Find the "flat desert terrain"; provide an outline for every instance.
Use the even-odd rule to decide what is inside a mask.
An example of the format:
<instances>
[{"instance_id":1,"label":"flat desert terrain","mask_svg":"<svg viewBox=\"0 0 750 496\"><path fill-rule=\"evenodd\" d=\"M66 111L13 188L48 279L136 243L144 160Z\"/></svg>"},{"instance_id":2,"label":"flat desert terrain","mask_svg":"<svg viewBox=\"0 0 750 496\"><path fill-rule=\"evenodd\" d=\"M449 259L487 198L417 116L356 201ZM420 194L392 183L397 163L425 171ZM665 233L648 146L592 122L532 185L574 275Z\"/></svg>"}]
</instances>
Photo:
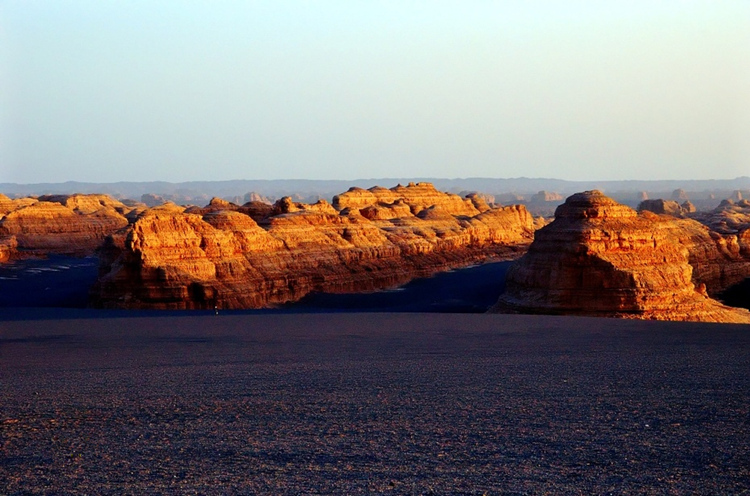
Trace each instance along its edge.
<instances>
[{"instance_id":1,"label":"flat desert terrain","mask_svg":"<svg viewBox=\"0 0 750 496\"><path fill-rule=\"evenodd\" d=\"M116 314L91 310L48 311L0 311L0 494L744 494L750 489L750 326L609 320L588 318L428 313L344 313L237 315Z\"/></svg>"}]
</instances>

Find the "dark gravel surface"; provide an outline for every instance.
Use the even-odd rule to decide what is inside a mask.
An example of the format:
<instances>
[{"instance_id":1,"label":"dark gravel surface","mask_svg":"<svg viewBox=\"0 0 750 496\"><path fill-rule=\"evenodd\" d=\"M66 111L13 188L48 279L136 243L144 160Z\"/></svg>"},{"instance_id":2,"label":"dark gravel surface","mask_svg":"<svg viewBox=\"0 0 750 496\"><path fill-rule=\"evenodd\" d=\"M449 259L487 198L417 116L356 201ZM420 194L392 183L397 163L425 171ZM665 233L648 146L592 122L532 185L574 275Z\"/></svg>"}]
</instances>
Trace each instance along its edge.
<instances>
[{"instance_id":1,"label":"dark gravel surface","mask_svg":"<svg viewBox=\"0 0 750 496\"><path fill-rule=\"evenodd\" d=\"M0 322L0 494L747 494L750 488L750 326L649 322L537 316L381 313L377 314L247 315L14 320L5 314Z\"/></svg>"}]
</instances>

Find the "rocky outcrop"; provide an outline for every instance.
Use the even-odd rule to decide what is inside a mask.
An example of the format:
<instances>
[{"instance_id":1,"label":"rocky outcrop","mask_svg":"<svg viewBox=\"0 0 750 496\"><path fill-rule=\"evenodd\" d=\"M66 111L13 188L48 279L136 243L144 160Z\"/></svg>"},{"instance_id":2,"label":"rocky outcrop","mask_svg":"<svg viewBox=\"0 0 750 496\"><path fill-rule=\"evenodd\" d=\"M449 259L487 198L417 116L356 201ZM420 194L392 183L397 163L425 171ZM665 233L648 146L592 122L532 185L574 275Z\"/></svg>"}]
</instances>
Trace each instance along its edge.
<instances>
[{"instance_id":1,"label":"rocky outcrop","mask_svg":"<svg viewBox=\"0 0 750 496\"><path fill-rule=\"evenodd\" d=\"M564 197L560 194L555 192L551 192L542 190L536 194L531 197L531 202L560 202L564 200Z\"/></svg>"},{"instance_id":2,"label":"rocky outcrop","mask_svg":"<svg viewBox=\"0 0 750 496\"><path fill-rule=\"evenodd\" d=\"M718 233L729 235L738 235L750 228L750 201L746 200L741 200L737 202L730 200L723 200L720 205L711 211L701 212L696 213L690 217L702 223Z\"/></svg>"},{"instance_id":3,"label":"rocky outcrop","mask_svg":"<svg viewBox=\"0 0 750 496\"><path fill-rule=\"evenodd\" d=\"M22 198L12 199L6 196L7 195L0 194L0 217L20 208L36 203L38 200L32 197L26 197Z\"/></svg>"},{"instance_id":4,"label":"rocky outcrop","mask_svg":"<svg viewBox=\"0 0 750 496\"><path fill-rule=\"evenodd\" d=\"M675 216L681 216L696 210L687 200L682 206L676 201L672 200L654 199L641 201L638 207L638 212L649 211L658 214L665 214Z\"/></svg>"},{"instance_id":5,"label":"rocky outcrop","mask_svg":"<svg viewBox=\"0 0 750 496\"><path fill-rule=\"evenodd\" d=\"M167 200L163 197L159 195L148 193L141 195L141 202L145 204L149 207L154 207L165 203Z\"/></svg>"},{"instance_id":6,"label":"rocky outcrop","mask_svg":"<svg viewBox=\"0 0 750 496\"><path fill-rule=\"evenodd\" d=\"M7 258L14 258L32 256L44 256L48 254L61 254L77 256L92 255L105 237L128 225L127 216L133 209L105 195L57 195L29 199L13 200L12 209L8 209L7 202L4 202L5 213L0 217L0 239L4 245L13 247L1 250L10 254Z\"/></svg>"},{"instance_id":7,"label":"rocky outcrop","mask_svg":"<svg viewBox=\"0 0 750 496\"><path fill-rule=\"evenodd\" d=\"M663 320L689 320L719 322L750 322L750 312L723 305L709 297L704 284L695 285L690 258L700 259L717 252L717 239L708 228L692 220L656 215L650 212L638 213L627 206L621 205L596 190L572 195L556 210L554 222L538 231L528 253L509 270L506 283L506 293L501 296L493 311L506 312L568 314Z\"/></svg>"},{"instance_id":8,"label":"rocky outcrop","mask_svg":"<svg viewBox=\"0 0 750 496\"><path fill-rule=\"evenodd\" d=\"M256 192L249 192L245 194L243 199L244 203L255 202L270 204L274 203L270 198L260 194Z\"/></svg>"},{"instance_id":9,"label":"rocky outcrop","mask_svg":"<svg viewBox=\"0 0 750 496\"><path fill-rule=\"evenodd\" d=\"M483 205L487 205L488 207L496 203L496 199L494 195L489 194L481 192L473 191L461 191L459 195L472 201L472 202L477 209L481 211L485 211L479 206Z\"/></svg>"},{"instance_id":10,"label":"rocky outcrop","mask_svg":"<svg viewBox=\"0 0 750 496\"><path fill-rule=\"evenodd\" d=\"M312 291L341 292L369 291L399 285L415 277L425 276L441 270L487 261L515 258L526 249L533 236L533 219L523 206L492 208L480 213L469 200L436 191L430 184L391 188L351 189L333 202L336 208L325 201L306 206L285 198L277 202L270 216L255 220L241 208L202 212L189 212L175 206L158 207L144 212L128 230L111 236L100 251L101 275L92 292L92 301L96 306L135 308L256 308L296 300Z\"/></svg>"},{"instance_id":11,"label":"rocky outcrop","mask_svg":"<svg viewBox=\"0 0 750 496\"><path fill-rule=\"evenodd\" d=\"M18 258L17 245L17 241L15 236L6 236L4 237L0 237L0 263L4 263L16 258Z\"/></svg>"},{"instance_id":12,"label":"rocky outcrop","mask_svg":"<svg viewBox=\"0 0 750 496\"><path fill-rule=\"evenodd\" d=\"M346 192L333 197L333 206L336 210L353 209L360 209L370 206L381 204L389 205L401 200L410 206L412 214L416 215L422 210L433 206L438 207L443 211L452 215L472 217L480 213L471 199L448 193L438 191L432 184L422 182L418 183L410 183L406 186L398 185L392 188L388 189L377 186L369 189L351 188Z\"/></svg>"},{"instance_id":13,"label":"rocky outcrop","mask_svg":"<svg viewBox=\"0 0 750 496\"><path fill-rule=\"evenodd\" d=\"M679 189L675 189L672 193L672 200L679 202L684 202L690 199L687 193L684 189L678 188Z\"/></svg>"}]
</instances>

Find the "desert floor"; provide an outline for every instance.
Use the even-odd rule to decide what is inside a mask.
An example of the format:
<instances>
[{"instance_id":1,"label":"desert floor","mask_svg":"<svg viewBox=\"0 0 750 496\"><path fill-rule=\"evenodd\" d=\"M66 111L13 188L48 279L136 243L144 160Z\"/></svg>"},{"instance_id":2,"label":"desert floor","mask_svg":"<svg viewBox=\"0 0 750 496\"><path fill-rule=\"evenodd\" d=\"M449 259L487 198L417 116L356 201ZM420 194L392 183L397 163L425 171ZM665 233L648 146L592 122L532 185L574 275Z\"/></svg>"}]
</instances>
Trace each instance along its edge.
<instances>
[{"instance_id":1,"label":"desert floor","mask_svg":"<svg viewBox=\"0 0 750 496\"><path fill-rule=\"evenodd\" d=\"M740 494L750 489L750 326L626 321L587 318L425 313L137 316L117 317L91 310L47 311L34 315L6 309L0 313L0 494L317 494L427 494L605 494Z\"/></svg>"}]
</instances>

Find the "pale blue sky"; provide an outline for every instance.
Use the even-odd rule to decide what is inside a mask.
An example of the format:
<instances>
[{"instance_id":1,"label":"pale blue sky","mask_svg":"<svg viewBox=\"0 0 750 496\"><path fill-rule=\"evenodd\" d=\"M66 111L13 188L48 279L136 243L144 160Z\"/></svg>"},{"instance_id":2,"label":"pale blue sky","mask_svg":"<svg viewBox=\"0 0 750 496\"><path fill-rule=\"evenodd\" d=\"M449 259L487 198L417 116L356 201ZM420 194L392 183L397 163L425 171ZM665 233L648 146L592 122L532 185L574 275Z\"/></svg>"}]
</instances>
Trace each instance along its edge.
<instances>
[{"instance_id":1,"label":"pale blue sky","mask_svg":"<svg viewBox=\"0 0 750 496\"><path fill-rule=\"evenodd\" d=\"M0 1L0 182L269 179L273 178L348 179L375 177L554 177L566 179L674 179L729 178L750 174L750 3L746 1L408 1L250 1Z\"/></svg>"}]
</instances>

